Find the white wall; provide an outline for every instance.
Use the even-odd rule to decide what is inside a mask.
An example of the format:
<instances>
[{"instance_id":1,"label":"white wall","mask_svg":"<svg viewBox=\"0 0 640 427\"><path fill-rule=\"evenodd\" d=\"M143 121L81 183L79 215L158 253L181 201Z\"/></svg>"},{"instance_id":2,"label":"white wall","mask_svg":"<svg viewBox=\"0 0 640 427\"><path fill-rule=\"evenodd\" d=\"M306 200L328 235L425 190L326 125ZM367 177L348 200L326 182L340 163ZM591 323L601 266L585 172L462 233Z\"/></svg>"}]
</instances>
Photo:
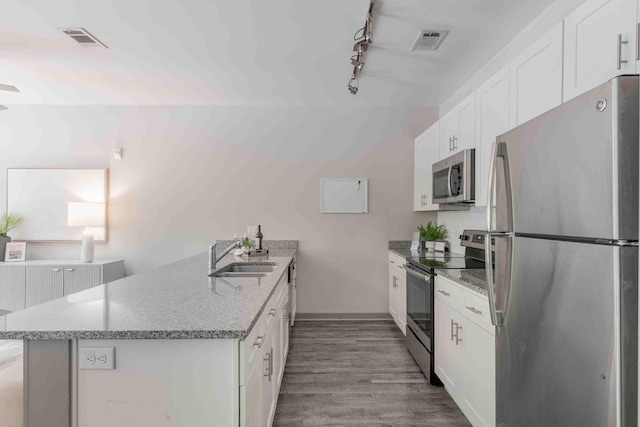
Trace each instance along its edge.
<instances>
[{"instance_id":1,"label":"white wall","mask_svg":"<svg viewBox=\"0 0 640 427\"><path fill-rule=\"evenodd\" d=\"M303 313L378 313L387 312L387 240L409 239L417 224L436 218L434 214L413 212L413 138L437 119L437 109L408 107L237 107L175 106L121 107L89 106L85 107L23 106L3 111L0 127L0 169L18 166L102 166L111 168L110 242L97 248L97 257L123 257L129 273L141 271L206 250L212 240L243 232L248 224L261 224L266 239L299 239L299 311ZM347 176L370 178L370 213L366 215L320 215L319 210L319 178ZM27 255L32 258L72 258L78 256L79 244L30 244ZM118 140L124 144L124 160L111 160L111 151ZM0 199L5 201L5 173L0 174Z\"/></svg>"}]
</instances>

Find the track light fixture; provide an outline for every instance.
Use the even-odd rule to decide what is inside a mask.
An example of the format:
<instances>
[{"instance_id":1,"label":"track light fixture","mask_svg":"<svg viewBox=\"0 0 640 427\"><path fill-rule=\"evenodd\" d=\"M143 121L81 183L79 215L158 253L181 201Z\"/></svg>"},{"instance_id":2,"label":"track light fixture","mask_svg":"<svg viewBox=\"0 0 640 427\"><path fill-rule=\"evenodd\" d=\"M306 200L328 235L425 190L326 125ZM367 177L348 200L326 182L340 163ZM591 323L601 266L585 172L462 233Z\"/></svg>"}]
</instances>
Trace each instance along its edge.
<instances>
[{"instance_id":1,"label":"track light fixture","mask_svg":"<svg viewBox=\"0 0 640 427\"><path fill-rule=\"evenodd\" d=\"M364 27L360 28L354 35L354 40L353 51L356 52L350 59L350 64L354 67L351 79L350 79L347 87L350 93L354 95L357 94L359 88L358 73L362 71L365 64L363 59L364 53L368 50L368 46L372 43L372 12L375 1L371 0Z\"/></svg>"}]
</instances>

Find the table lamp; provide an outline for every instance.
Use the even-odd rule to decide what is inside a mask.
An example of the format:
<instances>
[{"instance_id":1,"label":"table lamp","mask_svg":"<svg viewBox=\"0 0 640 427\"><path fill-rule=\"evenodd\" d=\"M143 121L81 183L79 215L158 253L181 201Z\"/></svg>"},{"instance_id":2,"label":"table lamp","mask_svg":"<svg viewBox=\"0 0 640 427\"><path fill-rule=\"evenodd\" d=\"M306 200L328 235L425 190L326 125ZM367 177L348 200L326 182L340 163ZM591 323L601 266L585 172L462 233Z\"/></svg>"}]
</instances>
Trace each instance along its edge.
<instances>
[{"instance_id":1,"label":"table lamp","mask_svg":"<svg viewBox=\"0 0 640 427\"><path fill-rule=\"evenodd\" d=\"M105 227L105 203L75 202L68 202L68 219L67 224L71 227L86 227L83 233L80 260L87 263L92 262L94 258L94 235L91 227Z\"/></svg>"}]
</instances>

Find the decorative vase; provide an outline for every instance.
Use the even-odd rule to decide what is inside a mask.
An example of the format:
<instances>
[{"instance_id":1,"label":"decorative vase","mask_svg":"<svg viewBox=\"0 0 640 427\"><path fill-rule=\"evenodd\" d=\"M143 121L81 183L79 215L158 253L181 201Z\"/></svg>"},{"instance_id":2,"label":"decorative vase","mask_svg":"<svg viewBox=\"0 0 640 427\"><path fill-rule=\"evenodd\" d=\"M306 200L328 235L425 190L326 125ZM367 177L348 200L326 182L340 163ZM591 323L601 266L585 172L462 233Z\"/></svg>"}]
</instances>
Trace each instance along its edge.
<instances>
[{"instance_id":1,"label":"decorative vase","mask_svg":"<svg viewBox=\"0 0 640 427\"><path fill-rule=\"evenodd\" d=\"M10 237L5 234L0 234L0 262L4 262L5 259L5 255L6 243L11 242L11 237Z\"/></svg>"},{"instance_id":2,"label":"decorative vase","mask_svg":"<svg viewBox=\"0 0 640 427\"><path fill-rule=\"evenodd\" d=\"M423 247L425 250L426 251L434 251L436 242L434 241L424 241L423 243Z\"/></svg>"}]
</instances>

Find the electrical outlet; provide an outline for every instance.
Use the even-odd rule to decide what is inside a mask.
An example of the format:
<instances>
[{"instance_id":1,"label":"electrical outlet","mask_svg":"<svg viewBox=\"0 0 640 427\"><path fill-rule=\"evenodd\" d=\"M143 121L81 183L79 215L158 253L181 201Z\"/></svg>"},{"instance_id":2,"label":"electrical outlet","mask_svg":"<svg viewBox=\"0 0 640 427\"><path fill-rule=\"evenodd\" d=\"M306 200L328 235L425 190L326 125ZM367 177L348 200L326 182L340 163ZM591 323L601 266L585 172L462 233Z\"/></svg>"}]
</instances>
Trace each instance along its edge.
<instances>
[{"instance_id":1,"label":"electrical outlet","mask_svg":"<svg viewBox=\"0 0 640 427\"><path fill-rule=\"evenodd\" d=\"M111 370L115 369L115 347L106 347L104 348L79 348L79 369L84 370Z\"/></svg>"}]
</instances>

